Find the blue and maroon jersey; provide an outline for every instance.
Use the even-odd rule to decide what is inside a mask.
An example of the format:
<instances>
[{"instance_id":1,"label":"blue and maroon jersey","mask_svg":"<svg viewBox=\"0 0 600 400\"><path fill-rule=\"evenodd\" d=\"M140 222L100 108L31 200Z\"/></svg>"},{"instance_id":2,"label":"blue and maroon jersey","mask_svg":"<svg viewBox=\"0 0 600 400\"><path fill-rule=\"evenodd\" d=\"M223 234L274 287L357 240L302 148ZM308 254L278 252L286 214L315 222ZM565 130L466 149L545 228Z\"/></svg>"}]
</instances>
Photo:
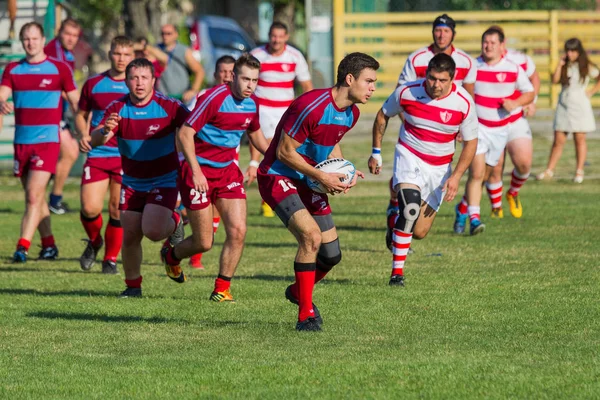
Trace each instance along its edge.
<instances>
[{"instance_id":1,"label":"blue and maroon jersey","mask_svg":"<svg viewBox=\"0 0 600 400\"><path fill-rule=\"evenodd\" d=\"M179 101L168 97L158 92L154 92L150 101L142 106L132 104L129 95L124 96L120 99L113 102L108 106L100 125L104 124L107 117L112 113L118 113L121 117L118 126L113 130L118 141L118 146L121 156L123 172L123 184L137 191L147 192L155 188L176 188L179 161L175 145L175 132L185 121L189 113L188 109Z\"/></svg>"},{"instance_id":2,"label":"blue and maroon jersey","mask_svg":"<svg viewBox=\"0 0 600 400\"><path fill-rule=\"evenodd\" d=\"M335 146L356 123L359 117L359 109L354 105L341 110L336 106L330 88L313 90L298 97L290 106L282 117L276 129L274 137L259 168L262 173L286 176L291 178L301 180L305 176L277 159L276 152L281 136L285 134L302 144L297 150L307 163L313 166L327 159L333 150Z\"/></svg>"},{"instance_id":3,"label":"blue and maroon jersey","mask_svg":"<svg viewBox=\"0 0 600 400\"><path fill-rule=\"evenodd\" d=\"M200 165L205 165L216 168L224 168L231 164L236 158L236 150L239 145L243 133L247 131L252 132L256 131L260 128L258 110L258 101L256 97L252 96L248 98L239 99L234 96L229 85L224 84L209 90L198 99L195 107L186 122L190 126L198 133L194 138L197 159Z\"/></svg>"},{"instance_id":4,"label":"blue and maroon jersey","mask_svg":"<svg viewBox=\"0 0 600 400\"><path fill-rule=\"evenodd\" d=\"M70 92L77 89L71 72L67 65L48 57L43 61L38 63L30 63L23 59L17 62L9 63L4 71L0 85L9 87L12 91L12 95L15 109L15 130L14 143L19 144L59 143L59 128L62 112L61 95L63 91Z\"/></svg>"},{"instance_id":5,"label":"blue and maroon jersey","mask_svg":"<svg viewBox=\"0 0 600 400\"><path fill-rule=\"evenodd\" d=\"M75 58L72 52L68 50L64 49L57 36L45 45L44 49L44 53L50 57L60 61L68 65L73 73L75 69Z\"/></svg>"},{"instance_id":6,"label":"blue and maroon jersey","mask_svg":"<svg viewBox=\"0 0 600 400\"><path fill-rule=\"evenodd\" d=\"M130 92L124 80L116 80L110 77L109 70L88 79L84 84L79 102L79 109L84 111L91 112L92 116L91 123L91 130L93 130L99 125L103 118L105 109L114 101L119 99ZM116 135L108 141L105 145L96 147L88 153L88 157L120 157Z\"/></svg>"}]
</instances>

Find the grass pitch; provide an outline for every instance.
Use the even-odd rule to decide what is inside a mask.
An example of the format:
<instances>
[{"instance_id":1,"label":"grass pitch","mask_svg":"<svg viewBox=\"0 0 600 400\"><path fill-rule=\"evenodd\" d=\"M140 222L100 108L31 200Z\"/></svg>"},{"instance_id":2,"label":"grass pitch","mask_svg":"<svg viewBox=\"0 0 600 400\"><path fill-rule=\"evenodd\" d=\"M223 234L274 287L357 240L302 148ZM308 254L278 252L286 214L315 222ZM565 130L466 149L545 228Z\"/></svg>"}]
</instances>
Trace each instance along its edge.
<instances>
[{"instance_id":1,"label":"grass pitch","mask_svg":"<svg viewBox=\"0 0 600 400\"><path fill-rule=\"evenodd\" d=\"M475 237L452 235L453 204L444 204L429 236L422 242L413 241L415 252L406 263L407 286L403 289L387 286L392 259L384 244L384 212L388 198L385 181L364 181L347 195L332 198L333 213L340 237L344 260L315 288L315 299L324 317L323 333L299 333L294 330L297 309L282 296L286 286L292 282L295 241L278 220L258 217L258 190L250 189L247 246L232 287L236 304L217 304L209 302L224 230L217 232L215 248L203 258L207 270L200 272L186 268L192 279L181 286L167 279L159 260L159 244L144 242L144 299L116 299L123 286L122 276L102 276L99 263L87 274L78 265L85 235L77 213L52 218L61 260L14 265L10 263L23 207L22 193L14 178L1 177L0 242L0 398L159 398L580 398L600 398L600 214L597 209L599 188L598 180L589 179L579 186L568 181L573 150L567 147L558 175L566 178L552 183L529 181L522 191L524 217L515 221L506 210L504 220L489 220L487 198L481 205L487 232ZM349 137L344 150L347 157L362 167L370 151L368 137ZM536 137L536 171L543 169L550 145L546 139ZM600 163L597 141L590 141L589 176ZM67 202L78 204L77 184L67 186ZM389 131L385 148L388 163L395 132ZM37 236L29 254L36 253Z\"/></svg>"}]
</instances>

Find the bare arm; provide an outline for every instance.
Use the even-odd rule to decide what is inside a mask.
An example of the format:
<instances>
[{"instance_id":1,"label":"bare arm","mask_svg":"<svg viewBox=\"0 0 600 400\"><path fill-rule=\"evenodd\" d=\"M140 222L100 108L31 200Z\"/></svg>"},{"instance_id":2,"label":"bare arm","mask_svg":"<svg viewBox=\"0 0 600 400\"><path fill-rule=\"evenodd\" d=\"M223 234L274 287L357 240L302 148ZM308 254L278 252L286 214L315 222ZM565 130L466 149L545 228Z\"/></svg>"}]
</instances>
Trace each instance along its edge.
<instances>
[{"instance_id":1,"label":"bare arm","mask_svg":"<svg viewBox=\"0 0 600 400\"><path fill-rule=\"evenodd\" d=\"M463 86L466 91L472 96L470 97L474 97L474 83L464 83L463 81Z\"/></svg>"},{"instance_id":2,"label":"bare arm","mask_svg":"<svg viewBox=\"0 0 600 400\"><path fill-rule=\"evenodd\" d=\"M267 150L269 146L269 142L265 137L261 129L257 129L259 130L252 132L248 132L249 144L250 158L250 162L245 175L249 186L256 178L257 174L257 170L260 160L260 155L263 154L264 155Z\"/></svg>"},{"instance_id":3,"label":"bare arm","mask_svg":"<svg viewBox=\"0 0 600 400\"><path fill-rule=\"evenodd\" d=\"M0 114L4 115L9 114L14 111L14 105L11 103L7 102L8 98L10 97L12 93L12 89L7 86L2 85L1 87L0 85Z\"/></svg>"},{"instance_id":4,"label":"bare arm","mask_svg":"<svg viewBox=\"0 0 600 400\"><path fill-rule=\"evenodd\" d=\"M81 152L89 152L92 148L90 144L91 137L89 130L89 117L91 113L88 111L82 110L80 109L77 113L75 117L75 128L81 137L79 144L79 148Z\"/></svg>"},{"instance_id":5,"label":"bare arm","mask_svg":"<svg viewBox=\"0 0 600 400\"><path fill-rule=\"evenodd\" d=\"M337 158L343 158L343 155L339 143L337 143L334 147L328 158L330 159Z\"/></svg>"},{"instance_id":6,"label":"bare arm","mask_svg":"<svg viewBox=\"0 0 600 400\"><path fill-rule=\"evenodd\" d=\"M373 124L372 133L372 147L380 149L382 144L383 137L388 124L389 118L384 114L382 109L380 109L377 114L375 120ZM381 155L375 157L372 154L368 161L369 171L373 174L379 174L382 166L382 162Z\"/></svg>"},{"instance_id":7,"label":"bare arm","mask_svg":"<svg viewBox=\"0 0 600 400\"><path fill-rule=\"evenodd\" d=\"M77 90L73 90L69 92L64 93L66 94L66 98L75 114L78 112L78 104L80 95L78 91Z\"/></svg>"},{"instance_id":8,"label":"bare arm","mask_svg":"<svg viewBox=\"0 0 600 400\"><path fill-rule=\"evenodd\" d=\"M307 80L309 81L303 81L299 82L302 89L303 93L313 90L313 85L311 80Z\"/></svg>"},{"instance_id":9,"label":"bare arm","mask_svg":"<svg viewBox=\"0 0 600 400\"><path fill-rule=\"evenodd\" d=\"M444 201L452 201L456 196L460 184L460 180L470 165L475 155L477 147L478 139L475 139L467 141L463 141L463 147L459 159L455 168L451 175L445 183L443 189L445 193Z\"/></svg>"},{"instance_id":10,"label":"bare arm","mask_svg":"<svg viewBox=\"0 0 600 400\"><path fill-rule=\"evenodd\" d=\"M587 93L588 98L590 98L599 91L600 91L600 75L596 78L596 82L594 86L590 89L586 90L586 95Z\"/></svg>"},{"instance_id":11,"label":"bare arm","mask_svg":"<svg viewBox=\"0 0 600 400\"><path fill-rule=\"evenodd\" d=\"M145 45L144 51L155 58L163 67L167 65L169 57L167 53L163 52L160 48L153 46L149 45Z\"/></svg>"},{"instance_id":12,"label":"bare arm","mask_svg":"<svg viewBox=\"0 0 600 400\"><path fill-rule=\"evenodd\" d=\"M95 129L91 132L91 141L89 142L92 148L104 145L115 135L112 131L105 135L104 132L104 125L100 125Z\"/></svg>"},{"instance_id":13,"label":"bare arm","mask_svg":"<svg viewBox=\"0 0 600 400\"><path fill-rule=\"evenodd\" d=\"M319 181L325 186L329 193L343 192L349 187L339 180L344 178L344 174L332 173L328 173L318 170L306 162L296 150L302 145L284 132L282 132L276 153L277 159L296 171Z\"/></svg>"},{"instance_id":14,"label":"bare arm","mask_svg":"<svg viewBox=\"0 0 600 400\"><path fill-rule=\"evenodd\" d=\"M556 84L560 83L562 67L564 66L566 62L565 57L561 57L552 77L552 84Z\"/></svg>"}]
</instances>

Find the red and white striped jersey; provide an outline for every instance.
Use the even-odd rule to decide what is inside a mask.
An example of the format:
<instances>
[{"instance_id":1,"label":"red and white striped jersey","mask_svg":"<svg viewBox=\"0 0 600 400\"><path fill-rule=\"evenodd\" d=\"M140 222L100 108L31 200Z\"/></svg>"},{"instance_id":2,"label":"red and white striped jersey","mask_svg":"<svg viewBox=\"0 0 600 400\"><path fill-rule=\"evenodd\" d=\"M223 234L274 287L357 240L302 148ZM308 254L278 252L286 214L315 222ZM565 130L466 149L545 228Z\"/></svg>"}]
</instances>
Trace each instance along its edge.
<instances>
[{"instance_id":1,"label":"red and white striped jersey","mask_svg":"<svg viewBox=\"0 0 600 400\"><path fill-rule=\"evenodd\" d=\"M453 83L450 93L442 98L432 99L426 91L425 80L424 79L399 86L386 101L382 107L384 114L388 117L392 117L402 112L405 120L401 128L398 143L426 162L433 165L444 165L451 162L455 151L455 138L460 130L465 141L476 139L478 135L478 123L473 100L464 88Z\"/></svg>"},{"instance_id":2,"label":"red and white striped jersey","mask_svg":"<svg viewBox=\"0 0 600 400\"><path fill-rule=\"evenodd\" d=\"M513 49L508 49L505 56L508 60L513 62L521 67L526 73L527 77L530 77L535 73L536 67L531 57L524 53Z\"/></svg>"},{"instance_id":3,"label":"red and white striped jersey","mask_svg":"<svg viewBox=\"0 0 600 400\"><path fill-rule=\"evenodd\" d=\"M295 97L294 90L294 81L304 82L311 79L307 63L304 57L300 51L291 46L286 45L282 54L278 55L273 55L268 52L268 44L254 49L251 52L261 63L259 79L255 94L259 99L259 103L261 107L281 107L286 108L291 104Z\"/></svg>"},{"instance_id":4,"label":"red and white striped jersey","mask_svg":"<svg viewBox=\"0 0 600 400\"><path fill-rule=\"evenodd\" d=\"M523 116L522 107L518 107L510 113L501 106L506 98L513 100L519 98L522 93L533 92L534 88L526 75L525 71L518 65L504 57L497 63L493 65L488 64L480 57L476 59L477 67L477 79L475 85L474 93L475 101L479 123L488 127L503 127Z\"/></svg>"},{"instance_id":5,"label":"red and white striped jersey","mask_svg":"<svg viewBox=\"0 0 600 400\"><path fill-rule=\"evenodd\" d=\"M399 77L398 82L400 85L418 80L426 77L426 72L428 64L435 54L433 52L433 44L415 51L409 56ZM467 54L461 50L452 46L452 51L451 56L456 64L456 70L454 79L454 83L458 85L462 85L462 83L474 83L476 79L476 70L474 60Z\"/></svg>"}]
</instances>

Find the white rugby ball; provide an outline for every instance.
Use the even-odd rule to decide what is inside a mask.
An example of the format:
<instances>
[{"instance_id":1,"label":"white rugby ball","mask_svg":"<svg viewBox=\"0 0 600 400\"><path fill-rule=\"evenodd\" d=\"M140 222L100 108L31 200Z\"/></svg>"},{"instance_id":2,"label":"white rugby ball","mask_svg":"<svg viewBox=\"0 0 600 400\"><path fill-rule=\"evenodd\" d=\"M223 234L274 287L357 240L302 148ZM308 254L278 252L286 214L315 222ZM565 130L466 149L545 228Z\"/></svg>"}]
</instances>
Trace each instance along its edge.
<instances>
[{"instance_id":1,"label":"white rugby ball","mask_svg":"<svg viewBox=\"0 0 600 400\"><path fill-rule=\"evenodd\" d=\"M328 159L316 165L315 168L330 173L340 173L345 175L346 178L340 179L341 182L348 185L353 179L356 172L355 166L349 161L342 158L335 158L333 159ZM319 193L327 193L327 191L318 180L308 177L307 178L307 183L310 189Z\"/></svg>"}]
</instances>

